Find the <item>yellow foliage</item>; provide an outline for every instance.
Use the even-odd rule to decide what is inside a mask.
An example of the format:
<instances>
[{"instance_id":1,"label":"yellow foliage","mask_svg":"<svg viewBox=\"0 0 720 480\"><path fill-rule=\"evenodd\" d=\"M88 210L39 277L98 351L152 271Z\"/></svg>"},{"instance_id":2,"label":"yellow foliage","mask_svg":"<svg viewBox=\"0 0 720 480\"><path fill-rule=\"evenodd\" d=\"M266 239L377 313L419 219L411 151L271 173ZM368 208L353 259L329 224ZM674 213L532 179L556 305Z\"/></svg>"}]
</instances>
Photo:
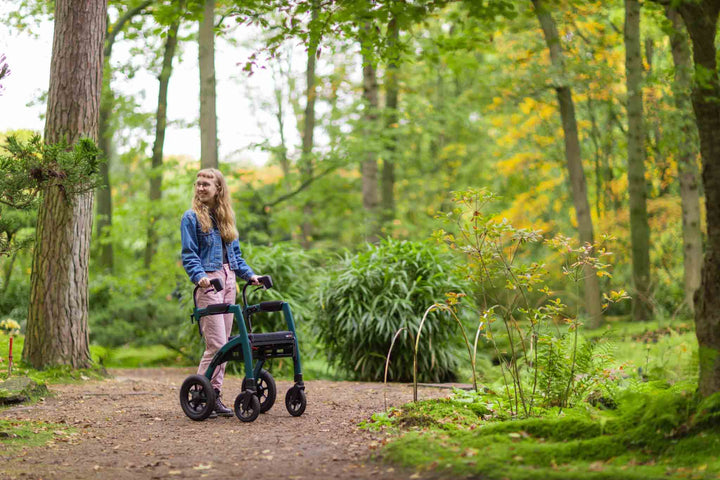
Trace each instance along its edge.
<instances>
[{"instance_id":1,"label":"yellow foliage","mask_svg":"<svg viewBox=\"0 0 720 480\"><path fill-rule=\"evenodd\" d=\"M532 136L533 140L542 148L544 148L554 144L556 142L556 138L550 136L534 135Z\"/></svg>"},{"instance_id":2,"label":"yellow foliage","mask_svg":"<svg viewBox=\"0 0 720 480\"><path fill-rule=\"evenodd\" d=\"M562 177L555 177L536 183L535 187L515 197L513 204L506 210L500 213L497 217L498 219L507 218L516 228L531 228L535 230L541 230L545 232L551 231L556 228L555 223L551 220L545 220L537 218L544 213L549 213L549 208L552 202L553 193L562 183Z\"/></svg>"},{"instance_id":3,"label":"yellow foliage","mask_svg":"<svg viewBox=\"0 0 720 480\"><path fill-rule=\"evenodd\" d=\"M504 125L505 121L504 120L501 116L495 116L491 118L491 125L498 128Z\"/></svg>"},{"instance_id":4,"label":"yellow foliage","mask_svg":"<svg viewBox=\"0 0 720 480\"><path fill-rule=\"evenodd\" d=\"M520 105L520 109L525 115L529 115L534 109L537 103L535 100L530 97L525 97Z\"/></svg>"},{"instance_id":5,"label":"yellow foliage","mask_svg":"<svg viewBox=\"0 0 720 480\"><path fill-rule=\"evenodd\" d=\"M556 110L554 106L546 103L541 103L543 104L539 104L538 108L536 109L536 113L539 114L542 119L546 120L555 114Z\"/></svg>"},{"instance_id":6,"label":"yellow foliage","mask_svg":"<svg viewBox=\"0 0 720 480\"><path fill-rule=\"evenodd\" d=\"M498 172L503 175L510 175L518 172L527 169L529 164L539 159L538 153L532 152L520 152L506 159L497 163Z\"/></svg>"}]
</instances>

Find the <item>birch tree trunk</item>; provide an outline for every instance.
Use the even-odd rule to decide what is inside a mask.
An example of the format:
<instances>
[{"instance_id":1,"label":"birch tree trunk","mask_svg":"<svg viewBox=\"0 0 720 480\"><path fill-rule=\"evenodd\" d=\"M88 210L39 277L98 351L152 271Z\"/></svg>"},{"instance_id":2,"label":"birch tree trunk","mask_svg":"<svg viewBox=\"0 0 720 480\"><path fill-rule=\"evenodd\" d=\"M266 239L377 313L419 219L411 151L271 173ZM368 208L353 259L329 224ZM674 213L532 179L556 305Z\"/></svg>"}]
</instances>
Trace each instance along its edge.
<instances>
[{"instance_id":1,"label":"birch tree trunk","mask_svg":"<svg viewBox=\"0 0 720 480\"><path fill-rule=\"evenodd\" d=\"M581 153L575 111L571 89L567 83L564 64L564 60L556 25L543 0L532 0L536 14L543 32L549 52L556 83L555 88L561 116L564 135L566 161L570 179L572 197L578 224L579 239L582 244L592 244L594 240L593 226L587 192L587 185L581 159ZM585 267L584 294L585 308L591 326L598 326L602 320L602 313L600 299L600 291L598 278L593 268Z\"/></svg>"},{"instance_id":2,"label":"birch tree trunk","mask_svg":"<svg viewBox=\"0 0 720 480\"><path fill-rule=\"evenodd\" d=\"M25 341L22 357L24 361L37 368L60 364L79 368L88 367L91 363L88 334L88 268L94 194L90 192L69 198L61 187L49 186L44 191L38 215L31 281L30 302ZM83 136L98 141L98 126L103 70L103 45L106 26L106 0L55 0L55 22L45 129L45 141L50 144L65 140L72 145Z\"/></svg>"}]
</instances>

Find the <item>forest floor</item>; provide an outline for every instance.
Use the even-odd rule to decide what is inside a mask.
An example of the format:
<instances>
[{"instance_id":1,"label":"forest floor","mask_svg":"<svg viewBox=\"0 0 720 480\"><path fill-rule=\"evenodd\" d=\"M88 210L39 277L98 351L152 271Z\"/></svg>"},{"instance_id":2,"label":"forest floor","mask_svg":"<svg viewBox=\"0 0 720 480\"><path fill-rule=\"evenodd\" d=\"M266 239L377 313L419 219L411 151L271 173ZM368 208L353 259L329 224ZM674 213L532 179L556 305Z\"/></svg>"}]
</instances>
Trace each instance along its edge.
<instances>
[{"instance_id":1,"label":"forest floor","mask_svg":"<svg viewBox=\"0 0 720 480\"><path fill-rule=\"evenodd\" d=\"M314 479L349 478L387 480L421 477L374 460L372 452L386 441L384 434L360 429L357 424L388 406L396 406L412 401L412 385L396 384L318 381L306 381L307 409L301 417L291 417L285 409L284 396L292 382L279 380L276 405L252 423L243 423L233 417L220 417L196 423L185 416L179 405L179 390L184 378L195 372L187 368L156 368L152 369L112 370L109 379L50 386L51 396L33 405L14 407L0 411L0 420L55 423L52 439L43 445L15 447L0 444L0 479L128 479L193 478ZM223 401L230 408L241 389L242 378L226 377ZM447 396L450 390L430 388L421 390L421 398Z\"/></svg>"}]
</instances>

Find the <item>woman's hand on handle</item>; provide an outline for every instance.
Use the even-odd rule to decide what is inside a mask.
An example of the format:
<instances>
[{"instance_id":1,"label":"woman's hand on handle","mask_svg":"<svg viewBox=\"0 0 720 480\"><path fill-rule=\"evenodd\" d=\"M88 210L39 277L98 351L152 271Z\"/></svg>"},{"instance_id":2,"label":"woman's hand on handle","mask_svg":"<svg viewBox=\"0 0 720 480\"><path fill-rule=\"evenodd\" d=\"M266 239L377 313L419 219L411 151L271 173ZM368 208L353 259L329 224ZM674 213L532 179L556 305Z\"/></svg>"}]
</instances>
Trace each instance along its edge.
<instances>
[{"instance_id":1,"label":"woman's hand on handle","mask_svg":"<svg viewBox=\"0 0 720 480\"><path fill-rule=\"evenodd\" d=\"M202 277L198 282L198 286L202 288L206 288L210 286L211 285L209 277Z\"/></svg>"},{"instance_id":2,"label":"woman's hand on handle","mask_svg":"<svg viewBox=\"0 0 720 480\"><path fill-rule=\"evenodd\" d=\"M258 279L261 277L258 275L255 275L251 276L249 280L248 280L251 285L261 285L261 283Z\"/></svg>"}]
</instances>

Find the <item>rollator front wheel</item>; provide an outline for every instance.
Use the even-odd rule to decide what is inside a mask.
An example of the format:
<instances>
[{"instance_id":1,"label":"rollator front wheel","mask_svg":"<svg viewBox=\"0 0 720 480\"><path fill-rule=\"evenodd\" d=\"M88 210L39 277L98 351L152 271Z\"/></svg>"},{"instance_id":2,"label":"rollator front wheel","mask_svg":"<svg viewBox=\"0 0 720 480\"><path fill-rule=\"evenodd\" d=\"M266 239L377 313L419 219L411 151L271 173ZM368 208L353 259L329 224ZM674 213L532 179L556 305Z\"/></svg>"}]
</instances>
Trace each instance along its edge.
<instances>
[{"instance_id":1,"label":"rollator front wheel","mask_svg":"<svg viewBox=\"0 0 720 480\"><path fill-rule=\"evenodd\" d=\"M185 380L182 385L180 391L180 404L185 414L191 419L197 421L205 420L212 412L215 404L216 396L209 380L204 375L192 375Z\"/></svg>"},{"instance_id":2,"label":"rollator front wheel","mask_svg":"<svg viewBox=\"0 0 720 480\"><path fill-rule=\"evenodd\" d=\"M252 422L257 419L260 413L260 402L257 396L249 391L246 391L241 393L236 397L234 405L234 412L238 419L243 422Z\"/></svg>"}]
</instances>

